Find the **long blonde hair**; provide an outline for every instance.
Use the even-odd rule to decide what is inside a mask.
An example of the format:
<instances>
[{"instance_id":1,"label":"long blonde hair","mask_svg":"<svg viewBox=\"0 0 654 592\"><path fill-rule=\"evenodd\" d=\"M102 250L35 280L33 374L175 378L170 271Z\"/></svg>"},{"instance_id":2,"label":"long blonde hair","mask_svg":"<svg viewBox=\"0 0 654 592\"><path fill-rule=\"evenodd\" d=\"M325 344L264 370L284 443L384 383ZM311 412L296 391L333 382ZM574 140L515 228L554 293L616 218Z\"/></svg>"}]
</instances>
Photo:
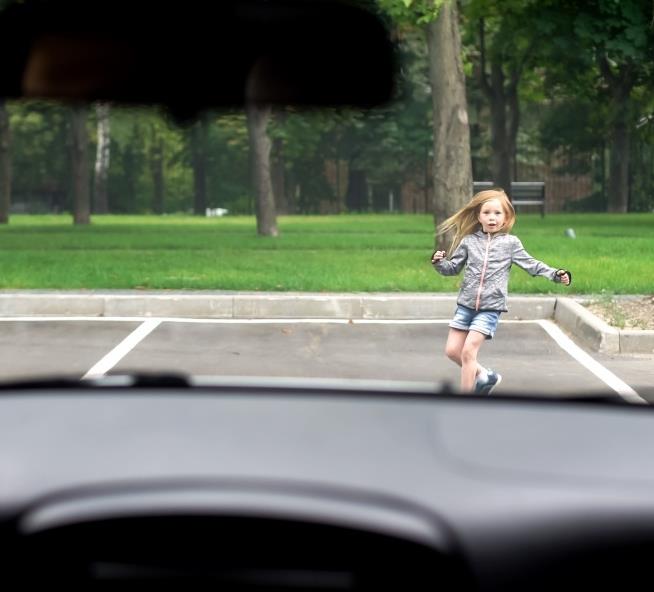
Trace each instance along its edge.
<instances>
[{"instance_id":1,"label":"long blonde hair","mask_svg":"<svg viewBox=\"0 0 654 592\"><path fill-rule=\"evenodd\" d=\"M474 195L470 202L453 215L440 224L438 228L438 236L442 236L454 230L454 236L448 253L452 254L466 235L473 233L481 227L478 218L483 204L488 201L495 199L499 200L504 211L506 220L504 225L501 230L509 234L515 222L515 211L506 193L500 187L495 189L485 190Z\"/></svg>"}]
</instances>

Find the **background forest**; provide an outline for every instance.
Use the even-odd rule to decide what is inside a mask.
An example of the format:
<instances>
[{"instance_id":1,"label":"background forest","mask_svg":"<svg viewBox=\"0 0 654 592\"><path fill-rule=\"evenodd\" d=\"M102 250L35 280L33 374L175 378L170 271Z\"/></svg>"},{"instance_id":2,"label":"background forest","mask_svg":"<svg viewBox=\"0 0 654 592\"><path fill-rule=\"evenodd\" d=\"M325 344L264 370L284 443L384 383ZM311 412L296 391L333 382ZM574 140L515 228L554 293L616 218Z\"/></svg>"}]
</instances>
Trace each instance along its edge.
<instances>
[{"instance_id":1,"label":"background forest","mask_svg":"<svg viewBox=\"0 0 654 592\"><path fill-rule=\"evenodd\" d=\"M594 0L580 4L564 0L528 1L461 0L456 16L460 32L474 181L490 180L505 188L511 180L546 182L548 211L648 212L654 210L654 25L651 0ZM90 214L154 214L193 213L204 216L207 208L225 208L232 214L254 214L257 207L250 156L253 139L245 112L209 112L192 125L176 126L162 112L97 104L87 109L43 102L0 101L0 217L5 223L11 213L76 213L77 223L88 222ZM429 75L431 45L428 41L430 13L443 2L380 0L372 6L382 14L398 44L399 84L395 102L367 112L342 109L315 112L286 108L268 113L264 132L270 143L270 178L277 214L332 214L346 212L433 212L435 200L432 85ZM88 192L89 211L85 212L78 198L79 188Z\"/></svg>"}]
</instances>

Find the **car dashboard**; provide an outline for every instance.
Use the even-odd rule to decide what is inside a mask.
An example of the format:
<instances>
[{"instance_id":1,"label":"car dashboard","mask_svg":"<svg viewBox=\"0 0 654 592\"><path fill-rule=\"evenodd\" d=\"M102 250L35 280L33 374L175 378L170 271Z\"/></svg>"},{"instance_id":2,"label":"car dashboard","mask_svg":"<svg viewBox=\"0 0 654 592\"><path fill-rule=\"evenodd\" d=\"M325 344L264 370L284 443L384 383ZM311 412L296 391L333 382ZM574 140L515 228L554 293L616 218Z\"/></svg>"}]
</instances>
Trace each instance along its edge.
<instances>
[{"instance_id":1,"label":"car dashboard","mask_svg":"<svg viewBox=\"0 0 654 592\"><path fill-rule=\"evenodd\" d=\"M234 590L423 590L446 586L464 590L550 589L555 586L617 584L642 577L654 544L651 443L654 418L646 410L605 402L556 402L532 399L457 397L439 389L377 389L316 384L226 382L217 387L155 387L79 386L74 389L5 389L0 400L0 529L6 579L23 582L83 582L88 585L208 582Z\"/></svg>"}]
</instances>

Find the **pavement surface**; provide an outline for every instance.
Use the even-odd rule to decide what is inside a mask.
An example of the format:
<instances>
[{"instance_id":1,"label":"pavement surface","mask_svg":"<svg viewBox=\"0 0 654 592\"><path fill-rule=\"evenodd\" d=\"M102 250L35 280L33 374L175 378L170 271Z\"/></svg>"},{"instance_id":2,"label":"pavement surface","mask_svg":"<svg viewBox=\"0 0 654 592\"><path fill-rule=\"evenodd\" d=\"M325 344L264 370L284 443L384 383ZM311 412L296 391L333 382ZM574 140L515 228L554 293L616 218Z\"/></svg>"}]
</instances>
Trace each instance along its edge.
<instances>
[{"instance_id":1,"label":"pavement surface","mask_svg":"<svg viewBox=\"0 0 654 592\"><path fill-rule=\"evenodd\" d=\"M281 377L405 381L459 385L459 368L443 355L449 322L456 306L455 294L365 294L126 291L20 291L0 293L0 380L17 380L64 375L80 379L136 372L174 372L196 377ZM543 296L512 296L494 340L486 341L480 353L480 362L502 373L503 381L495 393L564 397L615 393L627 400L639 403L654 401L654 330L633 335L607 326L574 299Z\"/></svg>"},{"instance_id":2,"label":"pavement surface","mask_svg":"<svg viewBox=\"0 0 654 592\"><path fill-rule=\"evenodd\" d=\"M90 318L56 317L4 318L0 322L0 377L4 380L34 378L63 374L79 378L138 372L174 372L200 377L246 376L253 377L348 378L394 381L448 382L456 387L459 383L459 369L443 353L448 330L447 320L333 319L292 319ZM654 401L654 356L616 355L597 354L575 344L550 320L502 320L495 339L484 343L479 361L503 374L503 382L495 392L499 394L542 394L559 397L615 393L637 402Z\"/></svg>"}]
</instances>

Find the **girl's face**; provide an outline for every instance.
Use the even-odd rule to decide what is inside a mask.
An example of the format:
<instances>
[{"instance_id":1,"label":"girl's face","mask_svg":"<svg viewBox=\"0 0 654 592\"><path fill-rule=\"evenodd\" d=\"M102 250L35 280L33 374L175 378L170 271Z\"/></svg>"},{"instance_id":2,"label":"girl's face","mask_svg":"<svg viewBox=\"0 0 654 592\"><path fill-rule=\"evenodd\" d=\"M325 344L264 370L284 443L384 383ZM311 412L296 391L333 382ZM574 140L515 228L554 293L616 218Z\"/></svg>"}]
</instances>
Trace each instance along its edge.
<instances>
[{"instance_id":1,"label":"girl's face","mask_svg":"<svg viewBox=\"0 0 654 592\"><path fill-rule=\"evenodd\" d=\"M483 231L489 233L494 233L500 230L505 225L506 217L504 210L501 203L498 199L492 199L483 203L481 207L478 219L482 226Z\"/></svg>"}]
</instances>

